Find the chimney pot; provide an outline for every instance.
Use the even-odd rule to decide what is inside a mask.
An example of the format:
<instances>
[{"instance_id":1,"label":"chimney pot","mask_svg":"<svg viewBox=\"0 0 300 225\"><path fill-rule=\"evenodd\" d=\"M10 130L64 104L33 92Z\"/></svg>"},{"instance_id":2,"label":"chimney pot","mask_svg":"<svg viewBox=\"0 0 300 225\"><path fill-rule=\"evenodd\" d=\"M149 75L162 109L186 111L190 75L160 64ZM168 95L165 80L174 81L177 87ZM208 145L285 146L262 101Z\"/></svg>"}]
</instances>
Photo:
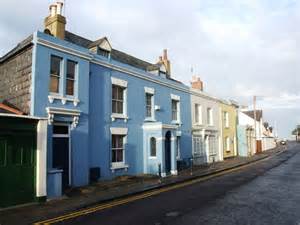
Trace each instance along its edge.
<instances>
[{"instance_id":1,"label":"chimney pot","mask_svg":"<svg viewBox=\"0 0 300 225\"><path fill-rule=\"evenodd\" d=\"M50 10L50 16L52 17L56 15L57 11L56 7L57 9L57 5L53 4L52 5L51 4L49 8Z\"/></svg>"},{"instance_id":2,"label":"chimney pot","mask_svg":"<svg viewBox=\"0 0 300 225\"><path fill-rule=\"evenodd\" d=\"M57 14L62 15L63 2L58 2L56 3L57 7Z\"/></svg>"}]
</instances>

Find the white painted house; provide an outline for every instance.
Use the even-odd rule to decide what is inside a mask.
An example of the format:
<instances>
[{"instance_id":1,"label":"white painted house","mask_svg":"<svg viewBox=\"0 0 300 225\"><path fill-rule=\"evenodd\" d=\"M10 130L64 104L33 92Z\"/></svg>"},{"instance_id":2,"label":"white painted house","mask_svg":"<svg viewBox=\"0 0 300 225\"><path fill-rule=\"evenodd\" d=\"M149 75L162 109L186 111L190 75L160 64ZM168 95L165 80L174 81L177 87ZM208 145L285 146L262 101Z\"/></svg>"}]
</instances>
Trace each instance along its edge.
<instances>
[{"instance_id":1,"label":"white painted house","mask_svg":"<svg viewBox=\"0 0 300 225\"><path fill-rule=\"evenodd\" d=\"M203 84L201 80L197 77L193 77L191 91L191 99L192 127L193 153L194 164L197 165L205 163L209 163L222 160L222 154L220 150L221 139L220 138L219 111L219 105L217 99L203 92Z\"/></svg>"}]
</instances>

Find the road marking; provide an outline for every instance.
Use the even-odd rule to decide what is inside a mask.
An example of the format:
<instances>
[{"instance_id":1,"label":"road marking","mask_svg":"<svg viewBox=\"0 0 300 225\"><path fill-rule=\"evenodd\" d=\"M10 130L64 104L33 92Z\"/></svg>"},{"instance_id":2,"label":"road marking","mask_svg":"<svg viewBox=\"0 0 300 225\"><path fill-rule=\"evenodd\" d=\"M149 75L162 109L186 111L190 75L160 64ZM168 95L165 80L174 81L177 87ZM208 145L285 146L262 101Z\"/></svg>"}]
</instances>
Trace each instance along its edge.
<instances>
[{"instance_id":1,"label":"road marking","mask_svg":"<svg viewBox=\"0 0 300 225\"><path fill-rule=\"evenodd\" d=\"M253 162L246 164L233 168L221 171L214 174L208 175L204 177L197 178L177 184L145 192L146 193L139 194L122 199L114 200L108 203L104 203L90 208L84 209L54 218L34 223L34 225L38 225L45 224L49 225L82 216L90 214L99 211L117 206L125 204L157 195L162 193L181 188L197 183L201 182L217 177L234 172L253 165L270 158L271 156L266 157Z\"/></svg>"}]
</instances>

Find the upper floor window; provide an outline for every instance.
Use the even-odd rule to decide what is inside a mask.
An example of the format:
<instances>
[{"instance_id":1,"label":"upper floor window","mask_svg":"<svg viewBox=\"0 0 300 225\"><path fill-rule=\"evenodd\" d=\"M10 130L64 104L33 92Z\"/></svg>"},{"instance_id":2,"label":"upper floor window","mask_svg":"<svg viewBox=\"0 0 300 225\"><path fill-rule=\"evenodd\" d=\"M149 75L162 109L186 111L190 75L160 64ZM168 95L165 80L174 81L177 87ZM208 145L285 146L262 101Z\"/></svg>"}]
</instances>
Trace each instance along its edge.
<instances>
[{"instance_id":1,"label":"upper floor window","mask_svg":"<svg viewBox=\"0 0 300 225\"><path fill-rule=\"evenodd\" d=\"M209 125L213 125L213 113L212 108L207 108L207 124Z\"/></svg>"},{"instance_id":2,"label":"upper floor window","mask_svg":"<svg viewBox=\"0 0 300 225\"><path fill-rule=\"evenodd\" d=\"M229 126L229 116L228 112L224 112L223 117L224 123L224 125L227 129Z\"/></svg>"},{"instance_id":3,"label":"upper floor window","mask_svg":"<svg viewBox=\"0 0 300 225\"><path fill-rule=\"evenodd\" d=\"M179 119L179 113L178 109L179 101L172 99L172 120L174 121L178 121Z\"/></svg>"},{"instance_id":4,"label":"upper floor window","mask_svg":"<svg viewBox=\"0 0 300 225\"><path fill-rule=\"evenodd\" d=\"M156 138L152 137L150 139L150 157L156 157Z\"/></svg>"},{"instance_id":5,"label":"upper floor window","mask_svg":"<svg viewBox=\"0 0 300 225\"><path fill-rule=\"evenodd\" d=\"M67 60L67 64L66 81L66 95L73 96L74 94L75 78L77 63L73 61L69 60Z\"/></svg>"},{"instance_id":6,"label":"upper floor window","mask_svg":"<svg viewBox=\"0 0 300 225\"><path fill-rule=\"evenodd\" d=\"M61 70L62 58L55 56L51 56L50 75L49 91L53 93L59 93L59 86L61 74Z\"/></svg>"},{"instance_id":7,"label":"upper floor window","mask_svg":"<svg viewBox=\"0 0 300 225\"><path fill-rule=\"evenodd\" d=\"M201 105L197 104L195 104L195 123L198 124L202 124L202 109Z\"/></svg>"},{"instance_id":8,"label":"upper floor window","mask_svg":"<svg viewBox=\"0 0 300 225\"><path fill-rule=\"evenodd\" d=\"M125 88L120 86L114 85L112 85L112 113L121 114L125 113L124 112L124 92Z\"/></svg>"},{"instance_id":9,"label":"upper floor window","mask_svg":"<svg viewBox=\"0 0 300 225\"><path fill-rule=\"evenodd\" d=\"M153 116L153 95L149 93L146 93L146 117L148 118L152 118Z\"/></svg>"}]
</instances>

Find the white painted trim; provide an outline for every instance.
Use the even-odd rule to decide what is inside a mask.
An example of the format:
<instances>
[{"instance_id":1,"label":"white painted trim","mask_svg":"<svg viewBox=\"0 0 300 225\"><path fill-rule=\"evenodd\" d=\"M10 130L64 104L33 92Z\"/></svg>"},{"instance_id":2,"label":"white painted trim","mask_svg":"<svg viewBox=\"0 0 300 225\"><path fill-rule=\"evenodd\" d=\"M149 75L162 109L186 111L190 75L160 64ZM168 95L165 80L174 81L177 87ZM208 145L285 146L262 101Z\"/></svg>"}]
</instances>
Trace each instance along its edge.
<instances>
[{"instance_id":1,"label":"white painted trim","mask_svg":"<svg viewBox=\"0 0 300 225\"><path fill-rule=\"evenodd\" d=\"M47 130L48 126L46 120L40 120L37 126L37 141L36 162L36 196L38 197L42 197L47 196Z\"/></svg>"},{"instance_id":2,"label":"white painted trim","mask_svg":"<svg viewBox=\"0 0 300 225\"><path fill-rule=\"evenodd\" d=\"M126 123L129 118L127 115L123 114L113 113L111 116L112 121L115 121L115 119L124 119Z\"/></svg>"},{"instance_id":3,"label":"white painted trim","mask_svg":"<svg viewBox=\"0 0 300 225\"><path fill-rule=\"evenodd\" d=\"M180 96L174 94L170 94L172 100L180 101Z\"/></svg>"},{"instance_id":4,"label":"white painted trim","mask_svg":"<svg viewBox=\"0 0 300 225\"><path fill-rule=\"evenodd\" d=\"M114 173L114 170L122 169L126 169L126 171L129 167L130 166L124 163L111 163L111 168L110 168Z\"/></svg>"},{"instance_id":5,"label":"white painted trim","mask_svg":"<svg viewBox=\"0 0 300 225\"><path fill-rule=\"evenodd\" d=\"M65 97L56 95L52 95L52 94L48 96L49 102L52 103L55 101L53 100L61 100L62 104L65 105L67 101L68 102L73 102L73 105L76 106L77 106L80 101L80 100L75 98L69 97Z\"/></svg>"},{"instance_id":6,"label":"white painted trim","mask_svg":"<svg viewBox=\"0 0 300 225\"><path fill-rule=\"evenodd\" d=\"M114 85L120 86L126 88L127 88L127 86L128 82L124 80L113 77L111 77L111 83Z\"/></svg>"},{"instance_id":7,"label":"white painted trim","mask_svg":"<svg viewBox=\"0 0 300 225\"><path fill-rule=\"evenodd\" d=\"M47 118L45 117L39 117L24 115L9 114L7 113L0 113L0 117L5 117L20 118L28 119L37 120L47 120Z\"/></svg>"},{"instance_id":8,"label":"white painted trim","mask_svg":"<svg viewBox=\"0 0 300 225\"><path fill-rule=\"evenodd\" d=\"M144 87L145 93L148 93L154 95L155 93L155 89L153 88L148 87Z\"/></svg>"},{"instance_id":9,"label":"white painted trim","mask_svg":"<svg viewBox=\"0 0 300 225\"><path fill-rule=\"evenodd\" d=\"M80 110L69 109L63 108L47 107L46 109L47 113L58 114L65 115L76 116L80 116L81 112Z\"/></svg>"},{"instance_id":10,"label":"white painted trim","mask_svg":"<svg viewBox=\"0 0 300 225\"><path fill-rule=\"evenodd\" d=\"M170 171L172 175L178 175L178 171L176 170L172 170Z\"/></svg>"},{"instance_id":11,"label":"white painted trim","mask_svg":"<svg viewBox=\"0 0 300 225\"><path fill-rule=\"evenodd\" d=\"M110 130L111 134L114 135L127 135L128 131L128 128L115 127L111 127Z\"/></svg>"},{"instance_id":12,"label":"white painted trim","mask_svg":"<svg viewBox=\"0 0 300 225\"><path fill-rule=\"evenodd\" d=\"M178 125L170 124L154 123L144 123L142 127L145 130L154 130L169 129L178 129Z\"/></svg>"}]
</instances>

